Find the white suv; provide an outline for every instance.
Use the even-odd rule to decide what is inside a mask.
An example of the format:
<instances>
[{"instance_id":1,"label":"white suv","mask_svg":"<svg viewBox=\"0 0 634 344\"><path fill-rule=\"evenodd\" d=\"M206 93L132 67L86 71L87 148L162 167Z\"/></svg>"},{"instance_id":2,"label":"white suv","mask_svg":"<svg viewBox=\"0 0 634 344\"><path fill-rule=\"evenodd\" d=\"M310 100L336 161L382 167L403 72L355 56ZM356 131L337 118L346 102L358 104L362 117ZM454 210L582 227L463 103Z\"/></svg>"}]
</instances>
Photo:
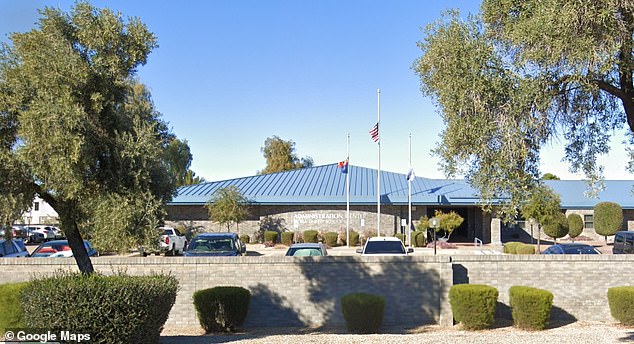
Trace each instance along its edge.
<instances>
[{"instance_id":1,"label":"white suv","mask_svg":"<svg viewBox=\"0 0 634 344\"><path fill-rule=\"evenodd\" d=\"M399 238L393 237L372 237L367 240L364 248L360 248L355 252L365 255L397 256L401 256L406 255L413 253L413 248L405 248L402 242Z\"/></svg>"}]
</instances>

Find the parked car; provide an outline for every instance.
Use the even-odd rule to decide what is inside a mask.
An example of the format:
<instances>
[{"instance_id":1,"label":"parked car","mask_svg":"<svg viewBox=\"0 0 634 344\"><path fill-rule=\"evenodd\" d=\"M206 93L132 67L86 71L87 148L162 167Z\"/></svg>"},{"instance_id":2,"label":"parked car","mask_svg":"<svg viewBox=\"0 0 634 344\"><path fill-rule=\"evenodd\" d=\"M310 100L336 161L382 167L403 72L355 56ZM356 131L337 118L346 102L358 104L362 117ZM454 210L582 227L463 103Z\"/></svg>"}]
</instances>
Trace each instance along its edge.
<instances>
[{"instance_id":1,"label":"parked car","mask_svg":"<svg viewBox=\"0 0 634 344\"><path fill-rule=\"evenodd\" d=\"M414 252L413 248L405 248L402 241L398 238L394 237L373 237L368 239L365 244L363 248L356 249L356 252L365 255L399 256L403 255L407 255Z\"/></svg>"},{"instance_id":2,"label":"parked car","mask_svg":"<svg viewBox=\"0 0 634 344\"><path fill-rule=\"evenodd\" d=\"M239 238L236 233L203 233L194 237L189 244L185 252L185 256L240 256L246 254L246 247Z\"/></svg>"},{"instance_id":3,"label":"parked car","mask_svg":"<svg viewBox=\"0 0 634 344\"><path fill-rule=\"evenodd\" d=\"M327 256L328 254L325 245L321 243L299 243L297 244L292 244L288 249L285 255L288 256Z\"/></svg>"},{"instance_id":4,"label":"parked car","mask_svg":"<svg viewBox=\"0 0 634 344\"><path fill-rule=\"evenodd\" d=\"M165 255L179 255L183 254L185 250L187 245L187 241L186 237L182 235L179 231L171 227L159 227L158 229L161 235L160 236L159 245L160 251L165 253Z\"/></svg>"},{"instance_id":5,"label":"parked car","mask_svg":"<svg viewBox=\"0 0 634 344\"><path fill-rule=\"evenodd\" d=\"M29 254L26 248L22 239L14 239L8 240L0 239L0 257L8 258L19 257L29 257Z\"/></svg>"},{"instance_id":6,"label":"parked car","mask_svg":"<svg viewBox=\"0 0 634 344\"><path fill-rule=\"evenodd\" d=\"M542 252L542 254L601 254L596 248L592 246L587 244L577 243L562 243L560 244L555 244L551 246Z\"/></svg>"},{"instance_id":7,"label":"parked car","mask_svg":"<svg viewBox=\"0 0 634 344\"><path fill-rule=\"evenodd\" d=\"M12 236L12 238L16 239L20 239L24 240L28 237L26 228L25 228L21 226L13 225L15 226L11 226ZM0 229L0 238L3 238L5 235L5 230L7 229Z\"/></svg>"},{"instance_id":8,"label":"parked car","mask_svg":"<svg viewBox=\"0 0 634 344\"><path fill-rule=\"evenodd\" d=\"M617 231L615 235L613 247L613 254L634 254L634 231Z\"/></svg>"},{"instance_id":9,"label":"parked car","mask_svg":"<svg viewBox=\"0 0 634 344\"><path fill-rule=\"evenodd\" d=\"M40 244L36 249L31 255L31 257L73 257L73 253L67 240L53 240L55 241L50 241ZM86 240L84 240L84 246L87 252L89 257L94 257L98 256L98 251L94 249L90 243Z\"/></svg>"},{"instance_id":10,"label":"parked car","mask_svg":"<svg viewBox=\"0 0 634 344\"><path fill-rule=\"evenodd\" d=\"M30 242L40 243L44 241L55 240L56 236L55 228L51 226L39 225L29 226L27 228ZM42 234L38 236L36 233Z\"/></svg>"}]
</instances>

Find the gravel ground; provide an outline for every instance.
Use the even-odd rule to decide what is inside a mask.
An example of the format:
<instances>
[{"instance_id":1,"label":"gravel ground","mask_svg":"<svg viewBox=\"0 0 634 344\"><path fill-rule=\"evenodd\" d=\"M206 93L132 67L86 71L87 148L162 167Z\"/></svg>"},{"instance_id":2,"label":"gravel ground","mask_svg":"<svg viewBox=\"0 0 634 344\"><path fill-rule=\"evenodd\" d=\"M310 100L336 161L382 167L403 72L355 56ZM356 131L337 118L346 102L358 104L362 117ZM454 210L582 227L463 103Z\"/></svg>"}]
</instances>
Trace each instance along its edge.
<instances>
[{"instance_id":1,"label":"gravel ground","mask_svg":"<svg viewBox=\"0 0 634 344\"><path fill-rule=\"evenodd\" d=\"M446 343L471 343L475 344L504 343L540 344L549 343L593 344L606 343L634 343L634 328L628 328L614 324L576 322L568 325L557 326L541 331L525 331L516 329L510 326L499 327L491 330L477 331L462 331L459 325L449 328L442 328L435 325L425 326L412 330L404 330L396 328L383 329L383 334L363 335L346 334L346 329L317 330L273 328L251 329L247 332L224 335L203 335L200 329L192 329L185 331L186 335L178 335L164 332L159 343L166 344L181 344L190 343L194 344L213 343L257 343L262 344L269 343L273 344L290 343L306 344L313 343L341 343L378 344L427 343L431 344Z\"/></svg>"}]
</instances>

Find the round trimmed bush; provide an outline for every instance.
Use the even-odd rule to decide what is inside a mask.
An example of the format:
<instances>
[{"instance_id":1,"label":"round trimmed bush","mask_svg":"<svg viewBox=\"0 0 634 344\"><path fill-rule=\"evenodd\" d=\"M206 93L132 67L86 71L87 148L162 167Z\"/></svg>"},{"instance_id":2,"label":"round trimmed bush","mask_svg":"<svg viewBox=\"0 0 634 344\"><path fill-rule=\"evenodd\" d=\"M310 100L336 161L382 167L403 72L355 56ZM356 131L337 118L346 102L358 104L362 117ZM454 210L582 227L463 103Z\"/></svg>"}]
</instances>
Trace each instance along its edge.
<instances>
[{"instance_id":1,"label":"round trimmed bush","mask_svg":"<svg viewBox=\"0 0 634 344\"><path fill-rule=\"evenodd\" d=\"M244 244L248 244L250 243L250 239L249 235L243 234L245 235L240 235L240 239Z\"/></svg>"},{"instance_id":2,"label":"round trimmed bush","mask_svg":"<svg viewBox=\"0 0 634 344\"><path fill-rule=\"evenodd\" d=\"M449 292L449 297L451 306L455 320L463 324L464 328L468 330L477 330L489 328L493 325L498 296L498 292L496 288L490 286L474 284L461 284L452 286Z\"/></svg>"},{"instance_id":3,"label":"round trimmed bush","mask_svg":"<svg viewBox=\"0 0 634 344\"><path fill-rule=\"evenodd\" d=\"M339 235L338 233L334 232L328 232L324 234L324 240L326 245L330 247L335 247L337 246L337 242Z\"/></svg>"},{"instance_id":4,"label":"round trimmed bush","mask_svg":"<svg viewBox=\"0 0 634 344\"><path fill-rule=\"evenodd\" d=\"M413 232L412 233L412 244L416 247L426 247L427 243L426 242L426 232L424 231L415 231Z\"/></svg>"},{"instance_id":5,"label":"round trimmed bush","mask_svg":"<svg viewBox=\"0 0 634 344\"><path fill-rule=\"evenodd\" d=\"M71 329L80 333L91 333L91 343L158 343L163 326L175 301L179 281L174 276L164 275L132 276L121 274L110 276L105 276L95 273L85 275L78 273L62 273L57 276L33 280L22 293L21 302L26 318L26 328L46 329L56 332Z\"/></svg>"},{"instance_id":6,"label":"round trimmed bush","mask_svg":"<svg viewBox=\"0 0 634 344\"><path fill-rule=\"evenodd\" d=\"M18 283L0 284L0 310L0 338L4 334L6 329L13 328L26 328L24 314L20 301L21 294L24 289L28 287L29 283L27 282L22 282Z\"/></svg>"},{"instance_id":7,"label":"round trimmed bush","mask_svg":"<svg viewBox=\"0 0 634 344\"><path fill-rule=\"evenodd\" d=\"M383 297L375 295L363 293L352 293L342 296L341 301L342 313L349 331L362 334L373 333L377 333L382 323L384 314L385 300Z\"/></svg>"},{"instance_id":8,"label":"round trimmed bush","mask_svg":"<svg viewBox=\"0 0 634 344\"><path fill-rule=\"evenodd\" d=\"M318 241L318 232L315 230L305 230L303 234L305 244L306 243L317 243Z\"/></svg>"},{"instance_id":9,"label":"round trimmed bush","mask_svg":"<svg viewBox=\"0 0 634 344\"><path fill-rule=\"evenodd\" d=\"M285 245L289 246L293 243L294 237L294 232L282 232L281 235L281 243Z\"/></svg>"},{"instance_id":10,"label":"round trimmed bush","mask_svg":"<svg viewBox=\"0 0 634 344\"><path fill-rule=\"evenodd\" d=\"M605 237L614 235L621 228L623 220L623 215L621 206L619 204L612 202L600 202L595 206L593 218L595 231L597 234Z\"/></svg>"},{"instance_id":11,"label":"round trimmed bush","mask_svg":"<svg viewBox=\"0 0 634 344\"><path fill-rule=\"evenodd\" d=\"M579 236L583 231L584 223L582 217L578 214L570 214L567 219L568 221L569 232L568 233L569 237L573 239Z\"/></svg>"},{"instance_id":12,"label":"round trimmed bush","mask_svg":"<svg viewBox=\"0 0 634 344\"><path fill-rule=\"evenodd\" d=\"M243 324L246 318L250 302L251 294L247 289L241 287L225 286L211 288L197 291L193 295L194 304L201 327L208 333L219 332L230 332Z\"/></svg>"},{"instance_id":13,"label":"round trimmed bush","mask_svg":"<svg viewBox=\"0 0 634 344\"><path fill-rule=\"evenodd\" d=\"M538 330L543 330L548 322L551 312L553 300L553 294L548 291L536 288L521 286L514 286L509 289L510 305L512 309L512 316L515 326L523 329Z\"/></svg>"},{"instance_id":14,"label":"round trimmed bush","mask_svg":"<svg viewBox=\"0 0 634 344\"><path fill-rule=\"evenodd\" d=\"M611 315L622 324L630 326L634 324L634 286L620 286L618 287L613 287L608 289L607 296Z\"/></svg>"},{"instance_id":15,"label":"round trimmed bush","mask_svg":"<svg viewBox=\"0 0 634 344\"><path fill-rule=\"evenodd\" d=\"M278 232L274 231L265 231L264 234L264 241L267 242L276 243L278 238Z\"/></svg>"},{"instance_id":16,"label":"round trimmed bush","mask_svg":"<svg viewBox=\"0 0 634 344\"><path fill-rule=\"evenodd\" d=\"M542 225L544 233L548 236L552 238L556 241L559 238L561 238L568 234L568 220L564 214L558 212L556 215L548 216L544 219L544 223Z\"/></svg>"},{"instance_id":17,"label":"round trimmed bush","mask_svg":"<svg viewBox=\"0 0 634 344\"><path fill-rule=\"evenodd\" d=\"M349 235L350 239L350 246L358 246L359 244L359 238L360 236L358 232L351 230L350 231Z\"/></svg>"}]
</instances>

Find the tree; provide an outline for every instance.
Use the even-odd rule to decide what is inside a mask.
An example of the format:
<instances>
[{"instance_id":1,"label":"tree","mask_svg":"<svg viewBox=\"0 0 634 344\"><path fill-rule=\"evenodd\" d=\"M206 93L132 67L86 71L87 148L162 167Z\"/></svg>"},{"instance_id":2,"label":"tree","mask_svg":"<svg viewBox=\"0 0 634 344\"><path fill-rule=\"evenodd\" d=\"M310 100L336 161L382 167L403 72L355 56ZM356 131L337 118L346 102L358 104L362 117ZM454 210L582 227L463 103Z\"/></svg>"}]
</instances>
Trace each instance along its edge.
<instances>
[{"instance_id":1,"label":"tree","mask_svg":"<svg viewBox=\"0 0 634 344\"><path fill-rule=\"evenodd\" d=\"M580 235L583 231L584 224L583 221L582 217L578 214L572 214L568 215L568 226L569 230L568 234L570 238L574 241L574 239Z\"/></svg>"},{"instance_id":2,"label":"tree","mask_svg":"<svg viewBox=\"0 0 634 344\"><path fill-rule=\"evenodd\" d=\"M565 158L573 172L584 172L596 190L601 186L602 167L596 163L597 156L608 153L610 136L627 122L631 133L634 128L634 56L633 52L634 2L613 0L583 0L572 3L564 0L542 1L538 0L516 1L483 0L481 15L462 20L456 11L449 11L437 22L427 27L424 38L419 44L423 54L412 67L420 77L422 93L432 98L437 104L446 126L435 152L441 157L443 170L449 177L461 172L479 192L487 204L506 195L512 199L502 210L511 215L539 178L539 156L542 146L561 135L566 143Z\"/></svg>"},{"instance_id":3,"label":"tree","mask_svg":"<svg viewBox=\"0 0 634 344\"><path fill-rule=\"evenodd\" d=\"M257 173L261 174L265 174L309 167L313 167L313 162L312 157L298 158L295 152L295 144L292 140L286 141L276 136L266 138L264 145L261 150L266 160L266 166L264 170Z\"/></svg>"},{"instance_id":4,"label":"tree","mask_svg":"<svg viewBox=\"0 0 634 344\"><path fill-rule=\"evenodd\" d=\"M552 189L544 185L537 185L529 194L526 202L522 204L520 210L522 215L526 220L531 218L537 221L538 225L538 235L537 248L540 252L541 234L541 229L544 224L548 223L550 219L554 218L560 214L560 198Z\"/></svg>"},{"instance_id":5,"label":"tree","mask_svg":"<svg viewBox=\"0 0 634 344\"><path fill-rule=\"evenodd\" d=\"M458 214L454 211L450 211L449 213L444 213L439 210L435 210L435 217L439 218L439 226L436 230L436 232L443 230L447 233L447 239L448 241L453 231L457 228L463 223L464 219Z\"/></svg>"},{"instance_id":6,"label":"tree","mask_svg":"<svg viewBox=\"0 0 634 344\"><path fill-rule=\"evenodd\" d=\"M166 148L164 158L167 164L171 174L175 179L175 184L178 186L190 185L204 182L204 178L198 177L190 168L192 156L187 140L180 140L174 136L170 141Z\"/></svg>"},{"instance_id":7,"label":"tree","mask_svg":"<svg viewBox=\"0 0 634 344\"><path fill-rule=\"evenodd\" d=\"M236 223L236 226L248 216L247 206L248 200L244 197L236 186L232 185L227 187L218 189L213 195L207 206L211 220L227 226L227 230L229 230L231 224Z\"/></svg>"},{"instance_id":8,"label":"tree","mask_svg":"<svg viewBox=\"0 0 634 344\"><path fill-rule=\"evenodd\" d=\"M569 230L568 224L568 220L563 213L559 212L558 214L546 216L544 219L543 228L545 234L554 239L555 243L558 238L561 238L568 234Z\"/></svg>"},{"instance_id":9,"label":"tree","mask_svg":"<svg viewBox=\"0 0 634 344\"><path fill-rule=\"evenodd\" d=\"M557 176L551 173L545 173L542 177L541 179L544 180L559 180L561 179Z\"/></svg>"},{"instance_id":10,"label":"tree","mask_svg":"<svg viewBox=\"0 0 634 344\"><path fill-rule=\"evenodd\" d=\"M11 184L30 190L29 199L36 193L56 210L80 271L90 274L94 269L81 241L88 232L109 228L110 235L117 235L125 231L133 232L154 222L146 219L160 216L160 206L172 197L175 187L164 157L166 148L174 138L154 107L149 91L133 77L138 66L145 64L152 49L157 46L155 37L137 17L125 19L107 9L98 9L85 2L78 2L69 13L48 7L40 11L41 17L36 28L28 32L11 34L12 46L4 44L0 52L0 121L3 125L0 152L3 161L23 168L23 174L13 174L9 180L0 180L3 191ZM142 211L116 205L122 202L149 203ZM122 208L127 221L106 221L120 218Z\"/></svg>"},{"instance_id":11,"label":"tree","mask_svg":"<svg viewBox=\"0 0 634 344\"><path fill-rule=\"evenodd\" d=\"M606 243L607 241L607 236L612 236L621 228L623 221L623 214L621 206L619 204L612 202L600 202L594 206L594 217L593 215L595 233L604 236Z\"/></svg>"}]
</instances>

